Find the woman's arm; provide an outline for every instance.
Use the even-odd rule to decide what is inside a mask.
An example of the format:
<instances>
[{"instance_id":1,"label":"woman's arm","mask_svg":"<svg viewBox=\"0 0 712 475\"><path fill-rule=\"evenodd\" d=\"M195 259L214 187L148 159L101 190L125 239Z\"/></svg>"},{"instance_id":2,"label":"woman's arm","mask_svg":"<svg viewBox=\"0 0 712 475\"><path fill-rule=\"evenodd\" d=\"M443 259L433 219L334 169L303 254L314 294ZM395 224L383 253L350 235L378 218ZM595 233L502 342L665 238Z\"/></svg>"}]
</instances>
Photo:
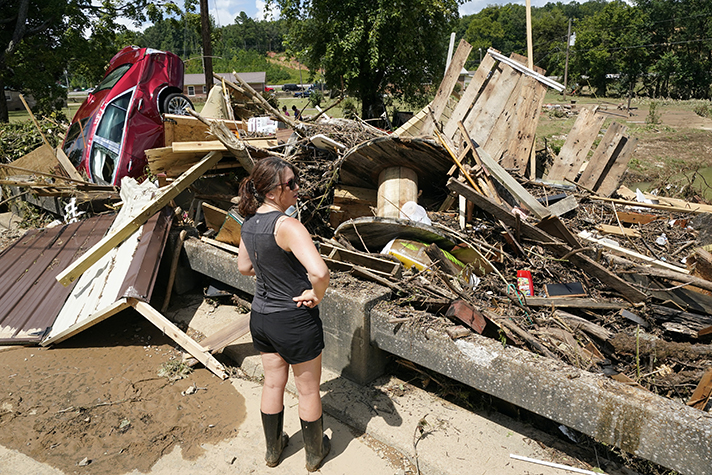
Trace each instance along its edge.
<instances>
[{"instance_id":1,"label":"woman's arm","mask_svg":"<svg viewBox=\"0 0 712 475\"><path fill-rule=\"evenodd\" d=\"M299 306L304 305L311 308L317 305L323 298L329 283L329 271L323 259L317 250L306 228L297 220L293 218L287 218L282 221L277 231L276 240L278 245L283 249L293 253L307 271L312 287L293 299Z\"/></svg>"},{"instance_id":2,"label":"woman's arm","mask_svg":"<svg viewBox=\"0 0 712 475\"><path fill-rule=\"evenodd\" d=\"M241 240L239 245L238 258L238 269L241 274L250 276L251 275L255 275L255 272L253 266L246 248L244 244L244 240Z\"/></svg>"}]
</instances>

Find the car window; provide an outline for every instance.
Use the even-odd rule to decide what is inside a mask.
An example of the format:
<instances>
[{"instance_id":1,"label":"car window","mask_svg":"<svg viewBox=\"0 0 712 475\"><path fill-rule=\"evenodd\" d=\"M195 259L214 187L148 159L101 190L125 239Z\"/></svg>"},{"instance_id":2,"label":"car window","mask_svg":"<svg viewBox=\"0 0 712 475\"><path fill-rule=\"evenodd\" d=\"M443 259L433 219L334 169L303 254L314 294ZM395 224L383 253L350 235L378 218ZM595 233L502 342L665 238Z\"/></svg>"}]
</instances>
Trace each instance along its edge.
<instances>
[{"instance_id":1,"label":"car window","mask_svg":"<svg viewBox=\"0 0 712 475\"><path fill-rule=\"evenodd\" d=\"M131 99L132 91L131 91L117 98L107 106L103 116L95 134L112 142L120 144L123 133L124 126L129 104Z\"/></svg>"},{"instance_id":2,"label":"car window","mask_svg":"<svg viewBox=\"0 0 712 475\"><path fill-rule=\"evenodd\" d=\"M87 128L87 124L93 116L90 116L72 124L68 131L63 148L63 150L72 163L75 167L79 166L83 156L86 145L86 136L88 132Z\"/></svg>"},{"instance_id":3,"label":"car window","mask_svg":"<svg viewBox=\"0 0 712 475\"><path fill-rule=\"evenodd\" d=\"M95 132L94 142L89 159L89 164L93 179L100 184L107 184L112 183L120 154L128 109L134 89L118 97L108 104Z\"/></svg>"},{"instance_id":4,"label":"car window","mask_svg":"<svg viewBox=\"0 0 712 475\"><path fill-rule=\"evenodd\" d=\"M107 75L95 89L93 92L95 93L107 89L111 89L132 66L132 64L126 64L119 66Z\"/></svg>"}]
</instances>

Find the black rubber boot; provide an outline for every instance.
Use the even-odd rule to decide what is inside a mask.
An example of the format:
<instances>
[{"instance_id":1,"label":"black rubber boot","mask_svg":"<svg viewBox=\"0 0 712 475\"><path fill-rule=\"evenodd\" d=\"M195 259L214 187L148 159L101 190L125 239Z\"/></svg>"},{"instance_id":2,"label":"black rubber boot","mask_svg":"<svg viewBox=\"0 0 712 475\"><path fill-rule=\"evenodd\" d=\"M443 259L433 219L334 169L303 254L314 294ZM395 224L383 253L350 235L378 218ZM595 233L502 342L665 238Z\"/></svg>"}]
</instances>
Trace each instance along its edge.
<instances>
[{"instance_id":1,"label":"black rubber boot","mask_svg":"<svg viewBox=\"0 0 712 475\"><path fill-rule=\"evenodd\" d=\"M279 463L283 449L287 446L289 438L287 434L283 432L284 408L280 413L274 414L269 414L261 413L266 443L266 453L265 457L266 465L270 467L276 467Z\"/></svg>"},{"instance_id":2,"label":"black rubber boot","mask_svg":"<svg viewBox=\"0 0 712 475\"><path fill-rule=\"evenodd\" d=\"M312 422L308 422L300 419L306 454L306 467L309 472L313 472L318 469L330 450L330 441L328 437L323 434L323 415L317 420Z\"/></svg>"}]
</instances>

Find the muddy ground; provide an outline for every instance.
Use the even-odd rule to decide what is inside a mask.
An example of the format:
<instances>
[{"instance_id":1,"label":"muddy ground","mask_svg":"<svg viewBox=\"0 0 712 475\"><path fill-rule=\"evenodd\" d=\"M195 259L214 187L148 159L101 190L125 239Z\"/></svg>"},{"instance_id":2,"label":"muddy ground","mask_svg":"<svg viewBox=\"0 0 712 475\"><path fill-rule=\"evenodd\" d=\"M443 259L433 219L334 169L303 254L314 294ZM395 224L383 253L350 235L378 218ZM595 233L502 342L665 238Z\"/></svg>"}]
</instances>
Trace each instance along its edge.
<instances>
[{"instance_id":1,"label":"muddy ground","mask_svg":"<svg viewBox=\"0 0 712 475\"><path fill-rule=\"evenodd\" d=\"M131 309L87 330L52 349L33 347L16 347L0 352L0 444L72 474L82 465L89 464L89 473L103 475L126 473L135 469L145 473L160 458L180 445L184 459L193 460L203 453L202 444L214 444L233 435L245 417L245 401L228 381L222 381L202 366L178 381L158 374L181 361L181 353L172 341Z\"/></svg>"}]
</instances>

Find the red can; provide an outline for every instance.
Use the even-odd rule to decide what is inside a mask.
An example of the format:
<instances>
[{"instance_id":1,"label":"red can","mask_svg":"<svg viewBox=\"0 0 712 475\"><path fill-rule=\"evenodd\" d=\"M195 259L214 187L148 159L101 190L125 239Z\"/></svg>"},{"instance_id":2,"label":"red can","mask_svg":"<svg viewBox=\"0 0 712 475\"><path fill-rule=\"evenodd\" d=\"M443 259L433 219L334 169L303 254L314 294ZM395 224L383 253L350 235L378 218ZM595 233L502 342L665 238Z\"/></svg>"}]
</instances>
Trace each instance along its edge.
<instances>
[{"instance_id":1,"label":"red can","mask_svg":"<svg viewBox=\"0 0 712 475\"><path fill-rule=\"evenodd\" d=\"M531 273L530 271L522 270L517 270L517 286L524 296L533 296L533 283Z\"/></svg>"}]
</instances>

